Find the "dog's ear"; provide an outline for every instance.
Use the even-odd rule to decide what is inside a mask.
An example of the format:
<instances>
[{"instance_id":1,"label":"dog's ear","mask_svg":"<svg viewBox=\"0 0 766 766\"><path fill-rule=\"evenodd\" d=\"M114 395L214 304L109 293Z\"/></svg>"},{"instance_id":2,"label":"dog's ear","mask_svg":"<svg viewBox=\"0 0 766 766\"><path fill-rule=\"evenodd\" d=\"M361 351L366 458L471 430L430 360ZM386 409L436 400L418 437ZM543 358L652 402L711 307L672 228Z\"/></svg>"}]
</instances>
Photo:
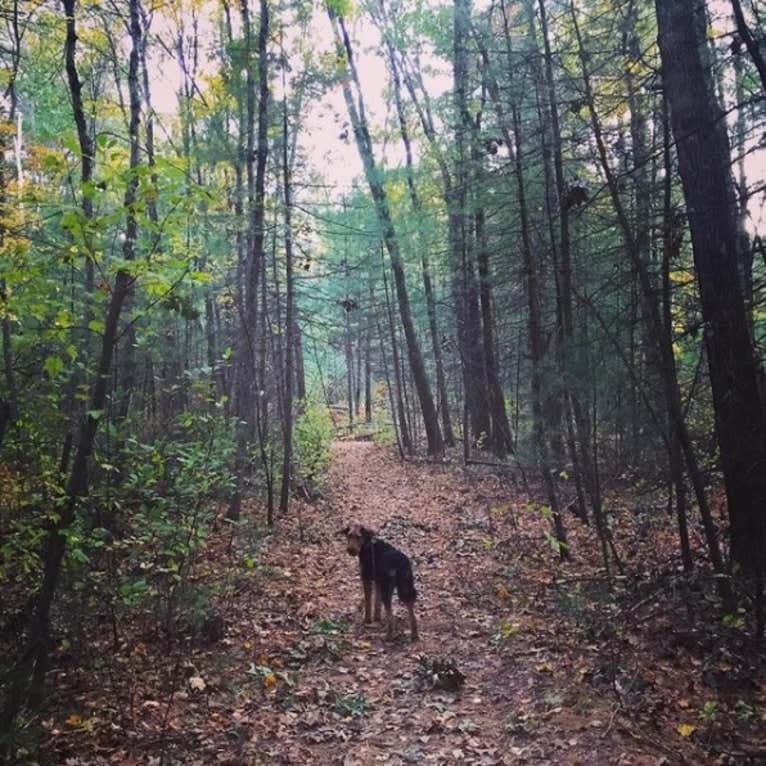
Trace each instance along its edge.
<instances>
[{"instance_id":1,"label":"dog's ear","mask_svg":"<svg viewBox=\"0 0 766 766\"><path fill-rule=\"evenodd\" d=\"M362 525L361 530L362 536L365 541L371 541L375 536L375 531L363 526Z\"/></svg>"},{"instance_id":2,"label":"dog's ear","mask_svg":"<svg viewBox=\"0 0 766 766\"><path fill-rule=\"evenodd\" d=\"M339 530L337 534L339 535L348 536L350 530L350 526L345 526L345 527Z\"/></svg>"}]
</instances>

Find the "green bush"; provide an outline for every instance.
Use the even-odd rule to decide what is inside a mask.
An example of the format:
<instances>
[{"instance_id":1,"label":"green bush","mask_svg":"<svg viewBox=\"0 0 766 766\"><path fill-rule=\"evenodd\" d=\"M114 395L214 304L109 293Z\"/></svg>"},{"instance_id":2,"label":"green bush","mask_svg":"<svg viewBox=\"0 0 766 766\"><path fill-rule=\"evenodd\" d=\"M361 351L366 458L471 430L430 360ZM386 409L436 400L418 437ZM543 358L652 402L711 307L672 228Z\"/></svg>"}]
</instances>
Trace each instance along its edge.
<instances>
[{"instance_id":1,"label":"green bush","mask_svg":"<svg viewBox=\"0 0 766 766\"><path fill-rule=\"evenodd\" d=\"M331 462L330 446L335 435L331 412L322 404L309 400L303 403L300 414L296 419L294 431L294 468L296 480L312 495L316 492L322 490L326 481L326 474Z\"/></svg>"},{"instance_id":2,"label":"green bush","mask_svg":"<svg viewBox=\"0 0 766 766\"><path fill-rule=\"evenodd\" d=\"M155 622L170 630L179 612L187 613L199 608L200 598L190 579L197 552L205 545L215 501L231 491L235 448L233 423L223 418L185 412L179 416L174 438L156 439L150 445L129 437L122 449L123 469L120 482L109 490L108 494L91 493L93 504L112 507L110 513L81 515L68 533L66 568L74 590L97 595L117 611L147 610L155 614ZM94 523L101 514L106 527Z\"/></svg>"}]
</instances>

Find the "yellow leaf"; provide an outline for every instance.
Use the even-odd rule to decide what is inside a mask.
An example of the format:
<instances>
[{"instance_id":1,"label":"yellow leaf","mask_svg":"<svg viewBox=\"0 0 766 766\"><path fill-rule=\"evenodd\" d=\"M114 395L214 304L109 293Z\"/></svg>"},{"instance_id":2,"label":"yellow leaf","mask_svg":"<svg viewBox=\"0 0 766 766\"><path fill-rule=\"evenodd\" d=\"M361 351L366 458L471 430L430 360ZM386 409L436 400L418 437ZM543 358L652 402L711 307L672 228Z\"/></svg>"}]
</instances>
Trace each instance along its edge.
<instances>
[{"instance_id":1,"label":"yellow leaf","mask_svg":"<svg viewBox=\"0 0 766 766\"><path fill-rule=\"evenodd\" d=\"M202 691L206 688L206 684L204 680L201 676L191 676L188 681L190 688L194 691Z\"/></svg>"},{"instance_id":2,"label":"yellow leaf","mask_svg":"<svg viewBox=\"0 0 766 766\"><path fill-rule=\"evenodd\" d=\"M248 650L250 650L252 647L252 642L250 641L246 641L243 643L243 647Z\"/></svg>"},{"instance_id":3,"label":"yellow leaf","mask_svg":"<svg viewBox=\"0 0 766 766\"><path fill-rule=\"evenodd\" d=\"M689 737L695 732L697 727L693 725L685 723L682 723L677 726L677 730L679 734L683 737Z\"/></svg>"},{"instance_id":4,"label":"yellow leaf","mask_svg":"<svg viewBox=\"0 0 766 766\"><path fill-rule=\"evenodd\" d=\"M133 654L140 656L146 656L146 645L142 642L138 642L133 650Z\"/></svg>"},{"instance_id":5,"label":"yellow leaf","mask_svg":"<svg viewBox=\"0 0 766 766\"><path fill-rule=\"evenodd\" d=\"M73 727L79 727L82 723L82 717L76 714L71 714L65 721L66 725Z\"/></svg>"},{"instance_id":6,"label":"yellow leaf","mask_svg":"<svg viewBox=\"0 0 766 766\"><path fill-rule=\"evenodd\" d=\"M537 672L544 673L553 673L553 667L550 663L546 662L536 666Z\"/></svg>"},{"instance_id":7,"label":"yellow leaf","mask_svg":"<svg viewBox=\"0 0 766 766\"><path fill-rule=\"evenodd\" d=\"M277 680L275 674L268 674L263 677L263 686L266 690L273 687L276 686Z\"/></svg>"},{"instance_id":8,"label":"yellow leaf","mask_svg":"<svg viewBox=\"0 0 766 766\"><path fill-rule=\"evenodd\" d=\"M495 586L495 593L497 597L503 600L507 600L511 595L508 589L505 585L501 583L497 583Z\"/></svg>"}]
</instances>

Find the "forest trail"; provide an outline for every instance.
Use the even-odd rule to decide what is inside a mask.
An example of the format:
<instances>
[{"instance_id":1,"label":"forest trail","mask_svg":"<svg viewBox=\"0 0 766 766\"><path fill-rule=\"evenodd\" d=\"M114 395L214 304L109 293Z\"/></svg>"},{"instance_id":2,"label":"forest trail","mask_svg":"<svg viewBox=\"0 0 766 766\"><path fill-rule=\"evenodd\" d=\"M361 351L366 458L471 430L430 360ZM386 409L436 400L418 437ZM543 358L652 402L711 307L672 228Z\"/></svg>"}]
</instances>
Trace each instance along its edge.
<instances>
[{"instance_id":1,"label":"forest trail","mask_svg":"<svg viewBox=\"0 0 766 766\"><path fill-rule=\"evenodd\" d=\"M251 618L258 635L251 652L275 672L276 684L265 690L262 699L240 711L241 719L253 721L254 730L240 753L258 753L257 763L302 764L533 764L667 764L687 762L616 721L614 702L586 683L593 666L544 615L545 582L551 570L537 571L542 559L552 560L550 551L515 551L497 528L507 508L507 492L493 476L471 482L455 477L454 468L399 462L390 451L368 442L347 441L335 444L331 499L325 506L303 508L304 542L300 542L295 516L284 526L269 548L264 565L274 574L261 593L273 615ZM405 610L398 604L399 632L396 642L386 642L382 625L364 626L361 619L361 590L356 561L346 553L339 528L352 521L360 521L409 554L413 561L419 594L417 608L421 640L410 643ZM429 688L432 677L419 671L419 656L450 658L466 679L458 692ZM523 571L525 565L536 570L533 577ZM525 537L517 528L517 542Z\"/></svg>"},{"instance_id":2,"label":"forest trail","mask_svg":"<svg viewBox=\"0 0 766 766\"><path fill-rule=\"evenodd\" d=\"M212 535L194 580L212 594L224 627L164 643L156 638L128 643L116 665L65 678L49 744L50 763L73 765L176 766L281 764L350 766L422 764L600 766L668 766L759 762L710 758L695 737L708 734L698 715L710 692L702 683L703 662L671 643L665 603L649 596L625 618L607 611L591 591L584 599L580 586L601 582L597 561L560 565L545 540L549 524L519 491L488 472L465 473L455 466L398 462L393 451L367 441L336 442L329 494L313 504L295 503L270 536L222 528ZM357 561L347 554L340 529L351 521L360 521L411 556L416 574L420 641L410 643L404 607L395 604L400 634L387 643L383 625L363 626ZM445 689L421 664L442 657L454 663L466 680L461 689ZM569 532L578 552L598 551L592 529L572 526ZM635 554L648 565L657 537ZM247 511L262 519L262 508L254 506Z\"/></svg>"}]
</instances>

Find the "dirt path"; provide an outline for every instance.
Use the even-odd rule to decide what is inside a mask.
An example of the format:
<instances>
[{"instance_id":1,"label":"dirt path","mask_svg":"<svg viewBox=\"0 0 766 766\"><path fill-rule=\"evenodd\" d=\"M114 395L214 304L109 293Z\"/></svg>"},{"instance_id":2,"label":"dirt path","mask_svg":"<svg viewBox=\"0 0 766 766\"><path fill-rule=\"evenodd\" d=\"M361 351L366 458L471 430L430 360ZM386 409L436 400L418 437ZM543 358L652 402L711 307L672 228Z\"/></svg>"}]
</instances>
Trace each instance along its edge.
<instances>
[{"instance_id":1,"label":"dirt path","mask_svg":"<svg viewBox=\"0 0 766 766\"><path fill-rule=\"evenodd\" d=\"M578 599L583 584L600 582L593 529L570 528L577 553L595 551L591 568L582 555L574 565L561 566L544 540L549 524L520 494L489 474L466 476L454 467L399 463L392 451L364 442L337 443L329 497L312 505L295 505L266 542L258 532L218 530L210 539L196 588L211 593L222 624L167 644L154 640L128 642L118 665L70 678L66 699L60 702L61 720L52 721L52 763L135 766L280 764L362 766L369 764L468 764L475 766L522 764L649 766L745 763L741 760L711 760L688 734L704 730L697 715L709 693L699 681L702 662L656 639L663 605L647 600L655 621L611 626L602 609L593 620L593 594ZM404 608L397 606L402 631L394 642L384 642L384 627L361 625L361 590L356 561L348 555L338 530L353 520L371 527L411 556L416 573L421 641L409 643ZM466 678L460 690L434 688L434 675L421 667L439 656L453 663ZM563 591L553 578L567 580ZM679 736L678 724L690 727Z\"/></svg>"},{"instance_id":2,"label":"dirt path","mask_svg":"<svg viewBox=\"0 0 766 766\"><path fill-rule=\"evenodd\" d=\"M293 688L288 688L277 671L277 684L264 695L273 703L256 722L258 750L264 763L351 764L669 764L677 761L663 747L635 741L635 734L616 726L610 701L597 696L586 682L573 692L571 679L588 675L590 665L570 665L580 656L553 625L535 615L536 584L521 572L524 562L505 546L497 529L506 507L492 505L491 494L501 491L496 482L462 483L445 467L398 463L391 453L366 442L344 442L336 445L332 499L327 507L303 513L305 544L298 543L295 525L270 548L267 564L289 579L272 581L267 587L268 598L288 604L293 616L273 629L261 629L263 662L282 667ZM401 633L395 643L385 643L383 627L361 625L361 594L356 565L334 531L356 519L410 554L417 574L421 640L414 645L407 640L404 610L399 607ZM419 672L419 657L449 657L465 676L465 685L457 692L428 688L432 679ZM274 657L268 647L282 646ZM514 580L523 589L512 593Z\"/></svg>"}]
</instances>

